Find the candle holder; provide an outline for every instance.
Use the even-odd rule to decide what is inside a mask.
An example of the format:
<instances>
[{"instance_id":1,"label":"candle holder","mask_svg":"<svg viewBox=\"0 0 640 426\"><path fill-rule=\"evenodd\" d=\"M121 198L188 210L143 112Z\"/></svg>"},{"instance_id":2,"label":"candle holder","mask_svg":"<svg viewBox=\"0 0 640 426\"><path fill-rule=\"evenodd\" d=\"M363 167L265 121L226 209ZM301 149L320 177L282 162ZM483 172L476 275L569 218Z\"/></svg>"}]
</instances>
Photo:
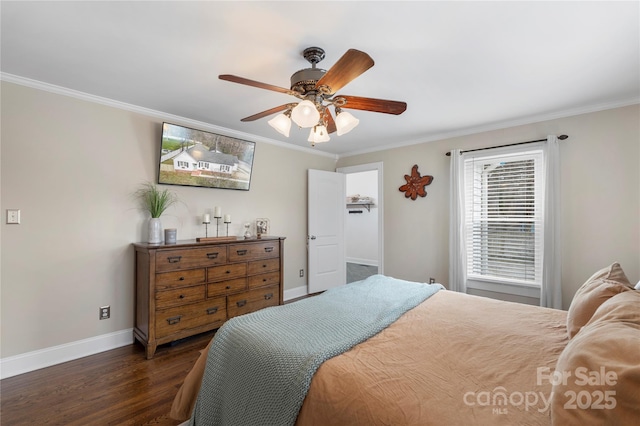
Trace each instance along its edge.
<instances>
[{"instance_id":1,"label":"candle holder","mask_svg":"<svg viewBox=\"0 0 640 426\"><path fill-rule=\"evenodd\" d=\"M227 214L223 216L222 212L220 207L215 207L214 210L213 217L215 218L216 228L216 235L208 238L208 232L207 228L205 228L206 237L197 237L196 240L198 242L215 242L230 241L237 240L237 237L229 237L229 225L231 222L231 216ZM222 218L225 225L226 223L226 236L220 236L219 230L220 220ZM203 223L206 226L209 224L210 214L206 214L203 218Z\"/></svg>"},{"instance_id":2,"label":"candle holder","mask_svg":"<svg viewBox=\"0 0 640 426\"><path fill-rule=\"evenodd\" d=\"M208 224L210 224L210 222L205 221L201 222L205 225L205 238L208 237Z\"/></svg>"},{"instance_id":3,"label":"candle holder","mask_svg":"<svg viewBox=\"0 0 640 426\"><path fill-rule=\"evenodd\" d=\"M214 217L216 220L216 237L220 236L219 235L219 219L223 216L214 216Z\"/></svg>"}]
</instances>

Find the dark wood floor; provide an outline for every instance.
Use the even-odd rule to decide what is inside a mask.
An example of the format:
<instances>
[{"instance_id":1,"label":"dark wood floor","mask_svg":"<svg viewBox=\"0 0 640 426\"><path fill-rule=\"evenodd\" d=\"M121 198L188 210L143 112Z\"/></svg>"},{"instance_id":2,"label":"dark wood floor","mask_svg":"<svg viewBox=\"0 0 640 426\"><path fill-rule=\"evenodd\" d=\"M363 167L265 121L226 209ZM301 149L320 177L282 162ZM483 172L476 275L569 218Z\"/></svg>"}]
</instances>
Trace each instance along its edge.
<instances>
[{"instance_id":1,"label":"dark wood floor","mask_svg":"<svg viewBox=\"0 0 640 426\"><path fill-rule=\"evenodd\" d=\"M28 425L177 425L181 422L170 419L169 414L172 402L181 384L202 350L208 343L214 333L210 332L186 339L177 344L160 346L152 360L146 360L143 347L138 343L6 379L0 381L0 394L1 404L0 422L3 426Z\"/></svg>"}]
</instances>

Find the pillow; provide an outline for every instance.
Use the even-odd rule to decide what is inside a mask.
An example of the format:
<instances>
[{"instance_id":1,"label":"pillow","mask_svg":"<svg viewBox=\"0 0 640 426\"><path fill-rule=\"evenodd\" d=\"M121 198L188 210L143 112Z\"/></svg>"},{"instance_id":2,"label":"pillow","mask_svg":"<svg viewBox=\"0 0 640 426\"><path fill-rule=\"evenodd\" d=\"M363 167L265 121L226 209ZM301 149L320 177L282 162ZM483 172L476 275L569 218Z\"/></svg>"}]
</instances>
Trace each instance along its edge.
<instances>
[{"instance_id":1,"label":"pillow","mask_svg":"<svg viewBox=\"0 0 640 426\"><path fill-rule=\"evenodd\" d=\"M639 280L635 287L636 290L640 290L640 282Z\"/></svg>"},{"instance_id":2,"label":"pillow","mask_svg":"<svg viewBox=\"0 0 640 426\"><path fill-rule=\"evenodd\" d=\"M592 315L601 304L610 298L624 291L633 289L618 262L593 274L580 288L576 293L569 307L567 318L567 330L570 338L574 337L583 326L590 320Z\"/></svg>"},{"instance_id":3,"label":"pillow","mask_svg":"<svg viewBox=\"0 0 640 426\"><path fill-rule=\"evenodd\" d=\"M640 329L640 292L636 291L625 291L615 296L610 298L601 305L600 305L584 328L592 324L596 324L600 322L621 322L638 325ZM638 355L638 362L640 365L640 341L636 341Z\"/></svg>"},{"instance_id":4,"label":"pillow","mask_svg":"<svg viewBox=\"0 0 640 426\"><path fill-rule=\"evenodd\" d=\"M555 370L550 404L552 424L557 425L579 424L584 425L635 425L640 417L640 374L639 350L640 334L640 291L624 291L605 302L598 308L591 319L574 338L570 340L558 359Z\"/></svg>"}]
</instances>

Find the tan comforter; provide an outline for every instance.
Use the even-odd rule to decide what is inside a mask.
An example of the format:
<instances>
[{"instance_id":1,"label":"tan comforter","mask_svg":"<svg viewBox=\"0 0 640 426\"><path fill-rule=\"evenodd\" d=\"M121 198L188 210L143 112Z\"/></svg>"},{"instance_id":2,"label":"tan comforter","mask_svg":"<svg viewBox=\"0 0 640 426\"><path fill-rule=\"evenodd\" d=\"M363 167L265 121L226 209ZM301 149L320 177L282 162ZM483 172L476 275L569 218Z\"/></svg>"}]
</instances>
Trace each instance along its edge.
<instances>
[{"instance_id":1,"label":"tan comforter","mask_svg":"<svg viewBox=\"0 0 640 426\"><path fill-rule=\"evenodd\" d=\"M493 425L506 424L550 425L549 399L552 387L547 374L553 373L557 359L568 341L566 329L566 312L495 300L446 291L440 291L412 310L379 334L341 355L326 361L317 371L298 417L296 425ZM181 420L190 416L204 369L204 354L189 375L174 402L171 416Z\"/></svg>"}]
</instances>

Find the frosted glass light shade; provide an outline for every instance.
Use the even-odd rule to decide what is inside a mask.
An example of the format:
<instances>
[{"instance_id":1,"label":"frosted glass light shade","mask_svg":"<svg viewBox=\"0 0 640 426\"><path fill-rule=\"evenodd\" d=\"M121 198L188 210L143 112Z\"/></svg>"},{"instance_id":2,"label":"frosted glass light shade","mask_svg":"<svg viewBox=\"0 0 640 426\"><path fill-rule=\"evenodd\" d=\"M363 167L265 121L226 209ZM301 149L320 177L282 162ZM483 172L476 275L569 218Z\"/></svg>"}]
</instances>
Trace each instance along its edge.
<instances>
[{"instance_id":1,"label":"frosted glass light shade","mask_svg":"<svg viewBox=\"0 0 640 426\"><path fill-rule=\"evenodd\" d=\"M289 137L291 125L291 119L282 113L276 116L272 119L268 121L268 124L274 128L277 131L286 137Z\"/></svg>"},{"instance_id":2,"label":"frosted glass light shade","mask_svg":"<svg viewBox=\"0 0 640 426\"><path fill-rule=\"evenodd\" d=\"M309 136L308 141L314 143L319 143L326 142L330 140L326 127L323 125L318 125L311 128Z\"/></svg>"},{"instance_id":3,"label":"frosted glass light shade","mask_svg":"<svg viewBox=\"0 0 640 426\"><path fill-rule=\"evenodd\" d=\"M337 130L337 135L340 136L346 134L358 125L359 121L358 119L348 112L342 110L336 117L335 122Z\"/></svg>"},{"instance_id":4,"label":"frosted glass light shade","mask_svg":"<svg viewBox=\"0 0 640 426\"><path fill-rule=\"evenodd\" d=\"M307 100L303 100L293 109L291 114L291 118L299 127L306 128L312 127L316 125L319 121L320 115L315 105L311 101Z\"/></svg>"}]
</instances>

